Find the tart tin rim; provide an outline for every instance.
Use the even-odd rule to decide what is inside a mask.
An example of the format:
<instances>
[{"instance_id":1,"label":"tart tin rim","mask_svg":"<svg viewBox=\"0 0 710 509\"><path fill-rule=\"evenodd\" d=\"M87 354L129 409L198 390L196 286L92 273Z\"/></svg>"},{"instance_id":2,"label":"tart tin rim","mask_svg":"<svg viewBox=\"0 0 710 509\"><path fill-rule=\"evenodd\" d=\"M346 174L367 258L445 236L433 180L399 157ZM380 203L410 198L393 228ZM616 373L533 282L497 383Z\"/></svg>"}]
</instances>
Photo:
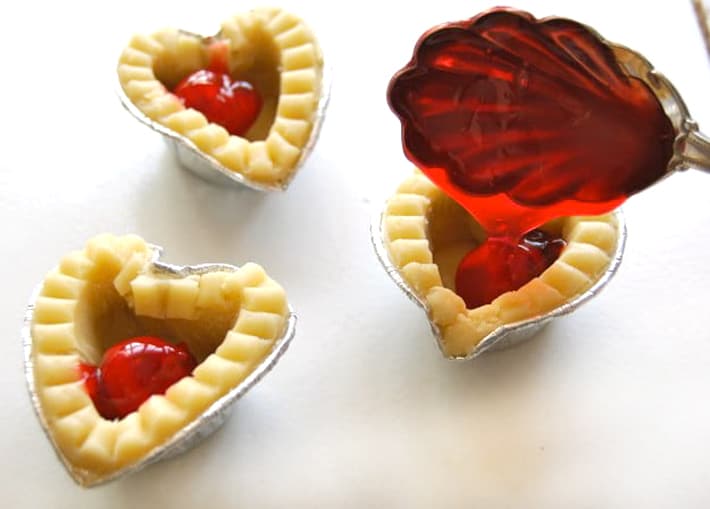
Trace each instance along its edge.
<instances>
[{"instance_id":1,"label":"tart tin rim","mask_svg":"<svg viewBox=\"0 0 710 509\"><path fill-rule=\"evenodd\" d=\"M622 260L626 242L627 232L624 216L621 210L617 209L612 212L617 221L617 243L607 268L589 289L548 312L528 319L500 326L483 338L470 353L464 356L451 356L445 352L440 328L432 321L427 304L411 287L404 278L399 269L391 260L384 240L385 236L383 222L386 213L384 209L374 214L370 226L371 241L378 259L389 276L406 296L425 311L430 327L442 356L451 361L464 361L476 358L486 352L505 348L529 339L552 319L568 314L599 293L616 273Z\"/></svg>"},{"instance_id":2,"label":"tart tin rim","mask_svg":"<svg viewBox=\"0 0 710 509\"><path fill-rule=\"evenodd\" d=\"M321 55L322 62L321 66L320 95L317 106L314 111L312 121L312 126L307 143L301 149L301 154L286 178L277 183L269 184L253 180L241 173L227 168L216 159L202 151L192 140L152 119L142 112L126 94L123 88L117 72L115 90L123 107L142 123L164 136L165 140L177 157L181 165L204 179L218 182L235 184L240 187L262 192L285 192L313 151L320 135L326 112L330 99L332 80L332 71L326 60L321 46L316 42ZM197 158L197 162L201 163L199 167L195 167L184 161L180 154L178 147L172 144L179 144L181 149L186 149L189 155ZM203 42L222 37L221 31L213 36L205 36L178 28L178 32L198 38ZM203 170L206 166L210 171ZM283 95L279 91L279 98Z\"/></svg>"},{"instance_id":3,"label":"tart tin rim","mask_svg":"<svg viewBox=\"0 0 710 509\"><path fill-rule=\"evenodd\" d=\"M255 369L237 385L211 404L207 409L161 444L155 447L138 461L106 475L96 475L85 469L75 467L61 452L51 433L41 405L35 382L32 348L33 344L31 331L36 300L40 295L43 286L43 282L35 286L25 311L21 334L23 343L24 365L25 377L33 408L44 432L50 441L56 454L74 481L82 487L91 487L106 483L139 471L153 463L176 456L195 446L224 423L229 415L233 404L244 395L272 369L287 349L295 335L297 316L289 304L285 328L281 336L275 340L272 348L268 355L264 357ZM175 277L183 277L217 271L235 272L240 268L234 265L221 263L208 263L193 265L174 265L158 261L162 251L161 246L149 245L153 250L153 255L149 265L152 271Z\"/></svg>"}]
</instances>

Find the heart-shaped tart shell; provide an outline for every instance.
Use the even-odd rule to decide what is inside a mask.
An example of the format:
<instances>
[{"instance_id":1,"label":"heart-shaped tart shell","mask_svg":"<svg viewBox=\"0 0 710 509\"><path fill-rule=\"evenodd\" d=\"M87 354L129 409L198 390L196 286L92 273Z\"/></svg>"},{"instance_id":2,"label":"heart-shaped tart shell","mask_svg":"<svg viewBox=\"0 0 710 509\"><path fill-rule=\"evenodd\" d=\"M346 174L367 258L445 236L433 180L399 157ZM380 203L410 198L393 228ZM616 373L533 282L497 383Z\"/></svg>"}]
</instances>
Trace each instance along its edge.
<instances>
[{"instance_id":1,"label":"heart-shaped tart shell","mask_svg":"<svg viewBox=\"0 0 710 509\"><path fill-rule=\"evenodd\" d=\"M284 350L293 333L294 317L289 308L284 290L257 265L250 263L238 268L227 265L180 267L158 263L159 249L132 235L120 237L102 234L89 241L84 250L70 253L45 278L30 307L26 351L26 367L30 389L39 418L70 474L80 484L88 486L109 480L160 458L186 449L191 442L217 426L206 417L224 413L224 407L240 396L270 368ZM199 362L192 374L175 383L162 395L153 395L134 412L119 420L106 420L99 415L85 388L79 369L80 362L98 364L105 349L115 342L146 332L186 343Z\"/></svg>"},{"instance_id":2,"label":"heart-shaped tart shell","mask_svg":"<svg viewBox=\"0 0 710 509\"><path fill-rule=\"evenodd\" d=\"M219 33L212 37L204 37L175 29L164 29L149 36L135 35L119 57L118 74L124 105L142 121L179 141L203 157L214 169L214 174L221 173L246 186L260 190L284 190L316 141L327 100L327 91L323 84L323 62L320 48L314 36L302 20L290 13L277 8L260 8L233 17L224 22ZM231 135L222 126L209 122L201 112L184 106L166 87L172 88L184 77L207 66L209 61L209 45L217 41L228 45L228 63L231 75L251 81L263 98L262 112L244 137Z\"/></svg>"},{"instance_id":3,"label":"heart-shaped tart shell","mask_svg":"<svg viewBox=\"0 0 710 509\"><path fill-rule=\"evenodd\" d=\"M559 258L538 277L534 278L518 290L504 293L489 304L468 310L463 300L453 290L456 267L463 256L485 238L483 231L470 215L417 170L400 185L396 193L388 201L373 235L381 235L386 256L405 286L405 290L413 295L426 309L444 355L449 358L468 358L479 354L478 346L504 328L512 329L519 324L527 327L538 318L545 321L557 310L571 311L569 304L577 301L602 281L608 279L620 261L624 236L616 214L564 217L544 227L556 231L568 243Z\"/></svg>"}]
</instances>

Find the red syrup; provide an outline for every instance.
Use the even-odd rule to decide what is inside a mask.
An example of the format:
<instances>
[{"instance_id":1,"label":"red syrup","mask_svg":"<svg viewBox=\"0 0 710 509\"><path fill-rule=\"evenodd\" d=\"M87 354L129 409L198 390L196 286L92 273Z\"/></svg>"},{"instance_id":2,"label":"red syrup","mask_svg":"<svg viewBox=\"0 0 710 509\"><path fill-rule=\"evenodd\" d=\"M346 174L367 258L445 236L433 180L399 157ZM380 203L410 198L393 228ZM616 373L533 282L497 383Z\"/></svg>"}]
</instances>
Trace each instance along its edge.
<instances>
[{"instance_id":1,"label":"red syrup","mask_svg":"<svg viewBox=\"0 0 710 509\"><path fill-rule=\"evenodd\" d=\"M87 391L100 415L107 419L120 419L134 411L152 395L162 394L173 384L191 373L197 364L195 359L184 344L173 345L155 337L144 336L128 339L113 346L106 351L99 367L81 363L80 369Z\"/></svg>"},{"instance_id":2,"label":"red syrup","mask_svg":"<svg viewBox=\"0 0 710 509\"><path fill-rule=\"evenodd\" d=\"M519 243L513 243L507 239L493 237L468 253L459 265L456 275L456 284L457 292L471 308L490 303L498 296L508 291L519 288L535 276L540 274L556 260L566 244L564 240L549 234L538 228L525 235Z\"/></svg>"},{"instance_id":3,"label":"red syrup","mask_svg":"<svg viewBox=\"0 0 710 509\"><path fill-rule=\"evenodd\" d=\"M673 153L674 129L653 92L640 80L623 72L612 51L587 27L571 20L556 18L538 20L526 12L498 8L483 13L467 21L446 24L429 31L418 41L411 61L393 77L388 90L389 105L402 122L403 147L407 157L450 197L460 204L485 228L488 240L465 256L457 271L456 288L469 308L488 303L497 295L518 288L550 266L538 262L540 248L526 244L525 235L546 222L562 216L600 214L613 210L631 195L650 186L664 175Z\"/></svg>"},{"instance_id":4,"label":"red syrup","mask_svg":"<svg viewBox=\"0 0 710 509\"><path fill-rule=\"evenodd\" d=\"M221 43L214 43L209 47L210 59L208 68L199 70L184 78L175 88L173 92L183 103L186 107L198 110L211 122L222 126L232 135L243 136L256 120L261 110L262 104L262 99L251 83L241 80L234 81L228 71L228 45Z\"/></svg>"}]
</instances>

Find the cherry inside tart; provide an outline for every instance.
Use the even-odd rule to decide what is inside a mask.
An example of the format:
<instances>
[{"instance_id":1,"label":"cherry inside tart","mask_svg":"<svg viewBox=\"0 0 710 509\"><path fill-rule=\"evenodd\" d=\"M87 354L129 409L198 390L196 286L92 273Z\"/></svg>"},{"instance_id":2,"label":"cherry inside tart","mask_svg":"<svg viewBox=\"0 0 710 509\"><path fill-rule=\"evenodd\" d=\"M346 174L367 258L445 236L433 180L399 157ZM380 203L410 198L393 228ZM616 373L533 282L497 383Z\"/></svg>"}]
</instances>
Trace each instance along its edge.
<instances>
[{"instance_id":1,"label":"cherry inside tart","mask_svg":"<svg viewBox=\"0 0 710 509\"><path fill-rule=\"evenodd\" d=\"M500 295L509 291L517 290L532 279L538 276L556 260L566 243L558 234L541 229L536 229L529 232L516 242L503 238L488 239L475 247L459 262L455 278L456 293L463 298L468 308L474 308L491 302Z\"/></svg>"},{"instance_id":2,"label":"cherry inside tart","mask_svg":"<svg viewBox=\"0 0 710 509\"><path fill-rule=\"evenodd\" d=\"M528 237L527 244L538 243L542 257L550 257L542 263L549 266L517 288L506 289L502 294L484 296L485 303L468 306L457 288L457 272L465 257L487 241L485 231L469 213L420 172L416 171L403 181L396 192L388 201L382 219L383 240L390 260L410 289L425 306L432 322L440 330L442 350L447 357L462 358L471 354L482 340L499 328L543 315L571 301L594 285L604 275L614 256L620 236L619 226L614 214L594 216L571 216L548 222L540 227L540 233ZM500 264L500 258L489 259L491 265ZM490 283L483 280L478 282L484 287Z\"/></svg>"},{"instance_id":3,"label":"cherry inside tart","mask_svg":"<svg viewBox=\"0 0 710 509\"><path fill-rule=\"evenodd\" d=\"M114 345L104 353L101 363L97 366L80 362L80 370L85 382L86 389L100 415L106 419L120 419L137 410L150 396L164 394L169 387L183 378L190 375L196 366L196 362L185 343L174 345L157 337L144 336L127 339Z\"/></svg>"},{"instance_id":4,"label":"cherry inside tart","mask_svg":"<svg viewBox=\"0 0 710 509\"><path fill-rule=\"evenodd\" d=\"M195 72L183 79L172 92L181 99L186 108L192 108L204 114L208 121L224 127L231 135L243 136L254 123L258 116L261 109L261 96L249 82L233 80L228 73L209 69L204 69Z\"/></svg>"},{"instance_id":5,"label":"cherry inside tart","mask_svg":"<svg viewBox=\"0 0 710 509\"><path fill-rule=\"evenodd\" d=\"M192 424L212 405L242 384L268 357L285 332L290 313L284 290L255 263L237 268L223 265L172 273L156 265L159 251L136 236L101 235L90 240L84 249L66 255L45 278L35 302L30 326L31 344L30 360L38 413L61 458L76 481L86 486L98 483L151 458L160 447L174 439L182 429Z\"/></svg>"},{"instance_id":6,"label":"cherry inside tart","mask_svg":"<svg viewBox=\"0 0 710 509\"><path fill-rule=\"evenodd\" d=\"M219 33L212 37L203 37L175 29L162 30L148 36L139 35L132 38L119 59L118 74L123 92L130 102L146 118L161 125L192 144L206 157L221 167L241 174L252 182L277 186L289 181L314 133L322 91L323 62L320 48L314 36L300 18L280 9L260 8L231 18L224 22Z\"/></svg>"}]
</instances>

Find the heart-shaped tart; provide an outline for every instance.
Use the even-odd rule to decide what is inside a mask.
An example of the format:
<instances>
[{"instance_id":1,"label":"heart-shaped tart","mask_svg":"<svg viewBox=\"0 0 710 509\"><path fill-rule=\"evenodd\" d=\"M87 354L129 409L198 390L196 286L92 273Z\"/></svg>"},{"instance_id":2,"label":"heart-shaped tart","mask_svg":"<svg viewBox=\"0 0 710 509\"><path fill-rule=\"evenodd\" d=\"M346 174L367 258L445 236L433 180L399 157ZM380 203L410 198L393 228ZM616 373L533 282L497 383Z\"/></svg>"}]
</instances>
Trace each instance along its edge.
<instances>
[{"instance_id":1,"label":"heart-shaped tart","mask_svg":"<svg viewBox=\"0 0 710 509\"><path fill-rule=\"evenodd\" d=\"M323 82L323 63L321 51L313 34L298 17L281 9L261 8L233 17L224 22L219 33L211 37L203 37L176 29L161 30L149 36L134 36L119 59L118 72L123 104L142 121L170 138L182 163L208 178L223 175L236 182L260 190L277 190L286 188L315 143L327 103L327 88Z\"/></svg>"},{"instance_id":2,"label":"heart-shaped tart","mask_svg":"<svg viewBox=\"0 0 710 509\"><path fill-rule=\"evenodd\" d=\"M447 358L470 358L494 347L500 347L528 337L551 318L570 311L597 292L615 272L622 256L625 234L618 213L595 216L564 217L544 225L542 229L552 236L562 238L566 245L548 268L518 289L504 293L489 303L469 309L455 290L457 266L466 254L483 243L486 237L482 228L469 213L419 172L415 171L388 201L384 213L376 218L373 228L373 238L381 260L394 280L426 310L441 351ZM501 260L491 260L492 265Z\"/></svg>"},{"instance_id":3,"label":"heart-shaped tart","mask_svg":"<svg viewBox=\"0 0 710 509\"><path fill-rule=\"evenodd\" d=\"M295 316L290 311L284 290L257 265L249 263L239 268L229 265L205 265L179 267L158 262L160 249L135 236L100 235L89 241L84 250L70 253L45 278L29 306L25 329L26 374L37 414L63 463L77 483L88 486L104 482L163 458L181 452L220 425L226 417L229 406L269 370L284 351L294 332ZM132 395L120 390L122 384L129 388L156 385L155 389L132 407L125 407ZM123 414L106 416L102 402L125 408ZM97 390L96 374L104 377Z\"/></svg>"}]
</instances>

